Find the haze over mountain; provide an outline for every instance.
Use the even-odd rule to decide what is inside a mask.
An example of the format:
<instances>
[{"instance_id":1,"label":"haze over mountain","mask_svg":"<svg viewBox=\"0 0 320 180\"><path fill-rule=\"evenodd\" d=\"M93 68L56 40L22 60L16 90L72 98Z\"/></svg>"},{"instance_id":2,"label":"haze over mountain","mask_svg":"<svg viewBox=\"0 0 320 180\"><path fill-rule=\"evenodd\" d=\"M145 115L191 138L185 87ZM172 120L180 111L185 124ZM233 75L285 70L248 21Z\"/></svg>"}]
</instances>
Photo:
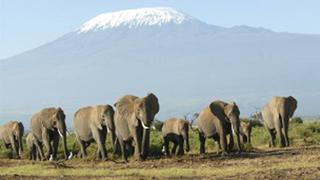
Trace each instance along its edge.
<instances>
[{"instance_id":1,"label":"haze over mountain","mask_svg":"<svg viewBox=\"0 0 320 180\"><path fill-rule=\"evenodd\" d=\"M73 111L82 106L100 104L113 104L118 97L127 94L144 95L148 92L154 92L158 97L161 105L158 117L161 119L199 111L213 100L220 99L228 101L235 100L239 105L243 116L247 116L263 106L268 99L275 95L283 96L292 95L299 100L297 115L319 115L320 85L319 69L320 65L320 35L311 35L273 32L267 29L250 27L245 25L228 28L207 24L189 15L171 8L142 8L102 14L86 22L74 31L68 33L54 41L19 55L0 61L0 120L20 119L27 123L33 113L45 107L52 106L61 106L66 112L70 123Z\"/></svg>"}]
</instances>

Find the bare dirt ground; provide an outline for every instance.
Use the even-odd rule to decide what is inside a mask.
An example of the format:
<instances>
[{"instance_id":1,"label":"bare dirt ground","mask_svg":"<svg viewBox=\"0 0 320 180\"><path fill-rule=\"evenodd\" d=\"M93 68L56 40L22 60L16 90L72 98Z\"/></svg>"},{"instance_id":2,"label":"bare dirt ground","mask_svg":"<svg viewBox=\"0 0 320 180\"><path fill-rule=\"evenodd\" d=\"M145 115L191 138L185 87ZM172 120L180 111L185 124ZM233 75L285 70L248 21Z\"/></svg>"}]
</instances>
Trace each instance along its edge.
<instances>
[{"instance_id":1,"label":"bare dirt ground","mask_svg":"<svg viewBox=\"0 0 320 180\"><path fill-rule=\"evenodd\" d=\"M215 153L210 153L203 156L196 154L185 155L183 158L155 158L142 162L131 161L126 164L119 159L112 161L102 162L88 159L84 160L74 159L70 161L46 162L34 162L26 160L16 160L0 159L0 179L95 179L195 179L289 179L320 179L320 146L311 146L307 147L298 147L267 149L262 150L258 149L248 152L244 152L240 154L234 153L223 158Z\"/></svg>"}]
</instances>

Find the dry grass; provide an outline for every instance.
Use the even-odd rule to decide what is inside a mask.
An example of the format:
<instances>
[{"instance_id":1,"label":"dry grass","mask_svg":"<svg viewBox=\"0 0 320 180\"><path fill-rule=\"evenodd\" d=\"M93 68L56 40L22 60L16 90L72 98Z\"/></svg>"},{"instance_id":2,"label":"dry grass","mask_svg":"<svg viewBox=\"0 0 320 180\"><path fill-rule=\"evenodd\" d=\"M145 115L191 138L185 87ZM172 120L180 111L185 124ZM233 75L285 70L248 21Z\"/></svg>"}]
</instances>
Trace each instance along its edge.
<instances>
[{"instance_id":1,"label":"dry grass","mask_svg":"<svg viewBox=\"0 0 320 180\"><path fill-rule=\"evenodd\" d=\"M223 178L223 177L238 178L244 176L255 179L264 175L268 177L275 177L283 175L288 178L294 178L295 173L303 175L307 178L318 177L320 170L320 146L312 146L310 147L297 147L284 149L258 150L254 152L247 152L239 155L235 154L223 158L213 154L209 154L204 156L196 155L191 155L180 158L150 160L143 162L131 162L127 164L112 161L102 162L87 160L79 160L52 162L33 162L25 160L0 160L0 175L6 177L20 177L18 176L38 178L43 177L63 177L75 179L79 177L94 178L115 178L149 178L153 177L158 178ZM289 171L289 174L284 173Z\"/></svg>"}]
</instances>

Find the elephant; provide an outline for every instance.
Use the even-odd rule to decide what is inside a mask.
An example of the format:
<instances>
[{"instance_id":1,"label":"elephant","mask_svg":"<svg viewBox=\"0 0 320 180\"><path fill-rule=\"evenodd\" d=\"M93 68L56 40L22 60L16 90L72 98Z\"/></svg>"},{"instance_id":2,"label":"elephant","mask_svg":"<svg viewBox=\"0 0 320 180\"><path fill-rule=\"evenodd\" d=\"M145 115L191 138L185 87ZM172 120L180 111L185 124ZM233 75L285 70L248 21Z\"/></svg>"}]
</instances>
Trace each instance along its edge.
<instances>
[{"instance_id":1,"label":"elephant","mask_svg":"<svg viewBox=\"0 0 320 180\"><path fill-rule=\"evenodd\" d=\"M17 158L20 158L21 153L22 155L23 149L22 139L24 132L24 127L22 123L17 121L11 121L1 126L0 127L0 138L3 142L4 146L8 149L11 148L16 152Z\"/></svg>"},{"instance_id":2,"label":"elephant","mask_svg":"<svg viewBox=\"0 0 320 180\"><path fill-rule=\"evenodd\" d=\"M297 100L293 97L292 96L284 97L274 96L262 109L262 117L266 128L269 133L270 137L269 147L273 147L275 146L275 142L276 134L278 135L280 147L285 147L289 146L288 129L289 124L289 120L293 115L297 107Z\"/></svg>"},{"instance_id":3,"label":"elephant","mask_svg":"<svg viewBox=\"0 0 320 180\"><path fill-rule=\"evenodd\" d=\"M44 160L45 158L43 157L43 153L39 153L42 151L42 144L39 143L36 138L32 132L29 132L26 138L27 149L28 147L29 160L38 160L36 159Z\"/></svg>"},{"instance_id":4,"label":"elephant","mask_svg":"<svg viewBox=\"0 0 320 180\"><path fill-rule=\"evenodd\" d=\"M199 133L200 149L200 154L205 154L205 142L206 138L213 138L217 143L220 150L222 147L222 155L227 154L233 147L233 137L232 133L236 135L239 152L241 151L240 138L240 129L239 131L240 122L239 118L240 112L238 107L235 102L227 103L219 100L213 102L208 106L203 109L200 113L197 119L197 124ZM229 135L229 143L227 148L227 135Z\"/></svg>"},{"instance_id":5,"label":"elephant","mask_svg":"<svg viewBox=\"0 0 320 180\"><path fill-rule=\"evenodd\" d=\"M115 124L117 139L119 143L121 150L123 159L127 162L127 149L133 141L134 147L134 155L137 160L142 160L146 159L149 150L150 138L150 128L155 116L159 111L159 106L158 99L153 93L149 93L144 97L140 97L129 95L124 96L117 101L114 105L116 109L115 114Z\"/></svg>"},{"instance_id":6,"label":"elephant","mask_svg":"<svg viewBox=\"0 0 320 180\"><path fill-rule=\"evenodd\" d=\"M112 140L112 144L114 145L116 139L114 121L114 110L112 106L108 105L98 105L93 107L90 106L81 108L74 114L73 125L77 140L80 145L80 151L78 156L83 158L87 156L86 149L90 144L91 142L95 141L98 146L97 154L97 158L100 158L105 161L107 157L107 153L105 145L106 137L108 132L111 132Z\"/></svg>"},{"instance_id":7,"label":"elephant","mask_svg":"<svg viewBox=\"0 0 320 180\"><path fill-rule=\"evenodd\" d=\"M64 112L60 107L58 108L50 107L52 108L46 108L34 114L31 119L31 131L36 138L39 144L43 144L46 147L47 151L45 158L50 160L57 159L57 155L59 143L59 136L61 136L63 142L63 146L64 154L66 160L72 158L72 152L69 153L67 146L67 142L66 138L67 134L67 128L65 122L65 116ZM44 157L42 148L40 152L42 158Z\"/></svg>"},{"instance_id":8,"label":"elephant","mask_svg":"<svg viewBox=\"0 0 320 180\"><path fill-rule=\"evenodd\" d=\"M179 144L178 155L180 156L184 154L184 149L183 151L184 143L185 141L186 145L186 152L189 152L190 148L189 143L189 122L181 119L175 118L170 118L163 123L162 129L162 133L164 141L163 148L165 150L165 154L170 157L169 147L169 143L170 141L174 143L171 154L176 154L176 149Z\"/></svg>"},{"instance_id":9,"label":"elephant","mask_svg":"<svg viewBox=\"0 0 320 180\"><path fill-rule=\"evenodd\" d=\"M245 143L251 144L251 135L252 127L250 123L251 122L241 122L240 125L240 134L242 138L244 144Z\"/></svg>"}]
</instances>

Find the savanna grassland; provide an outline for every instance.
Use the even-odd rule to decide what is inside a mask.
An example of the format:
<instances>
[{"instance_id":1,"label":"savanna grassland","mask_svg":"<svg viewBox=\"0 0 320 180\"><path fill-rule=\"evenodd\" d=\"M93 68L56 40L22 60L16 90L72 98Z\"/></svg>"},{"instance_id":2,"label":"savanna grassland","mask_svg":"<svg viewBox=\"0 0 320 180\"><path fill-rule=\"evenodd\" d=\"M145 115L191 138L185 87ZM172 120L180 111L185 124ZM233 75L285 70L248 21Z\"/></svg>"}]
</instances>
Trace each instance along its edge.
<instances>
[{"instance_id":1,"label":"savanna grassland","mask_svg":"<svg viewBox=\"0 0 320 180\"><path fill-rule=\"evenodd\" d=\"M22 160L14 159L14 155L8 150L1 148L0 155L0 179L35 179L39 178L44 179L86 179L90 178L95 179L112 179L116 178L123 179L189 179L193 178L208 179L273 179L319 179L320 175L320 122L310 122L302 124L296 123L291 123L289 133L292 146L288 148L268 148L268 135L264 127L257 126L253 128L252 139L252 145L245 145L245 152L239 154L235 152L227 156L223 157L217 154L216 148L212 140L207 140L207 155L198 155L199 149L198 136L196 130L190 130L190 142L191 152L180 158L178 157L168 158L161 156L161 146L162 140L161 133L155 130L151 134L151 156L145 162L137 162L130 158L129 163L123 163L122 159L117 157L112 156L109 140L107 144L109 161L103 162L95 160L95 144L91 145L88 149L90 156L86 159L80 159L74 158L68 161L61 160L53 162L36 162L27 160L27 150L25 149ZM69 150L72 150L75 154L78 150L78 146L73 147L74 136L69 136L68 141Z\"/></svg>"}]
</instances>

